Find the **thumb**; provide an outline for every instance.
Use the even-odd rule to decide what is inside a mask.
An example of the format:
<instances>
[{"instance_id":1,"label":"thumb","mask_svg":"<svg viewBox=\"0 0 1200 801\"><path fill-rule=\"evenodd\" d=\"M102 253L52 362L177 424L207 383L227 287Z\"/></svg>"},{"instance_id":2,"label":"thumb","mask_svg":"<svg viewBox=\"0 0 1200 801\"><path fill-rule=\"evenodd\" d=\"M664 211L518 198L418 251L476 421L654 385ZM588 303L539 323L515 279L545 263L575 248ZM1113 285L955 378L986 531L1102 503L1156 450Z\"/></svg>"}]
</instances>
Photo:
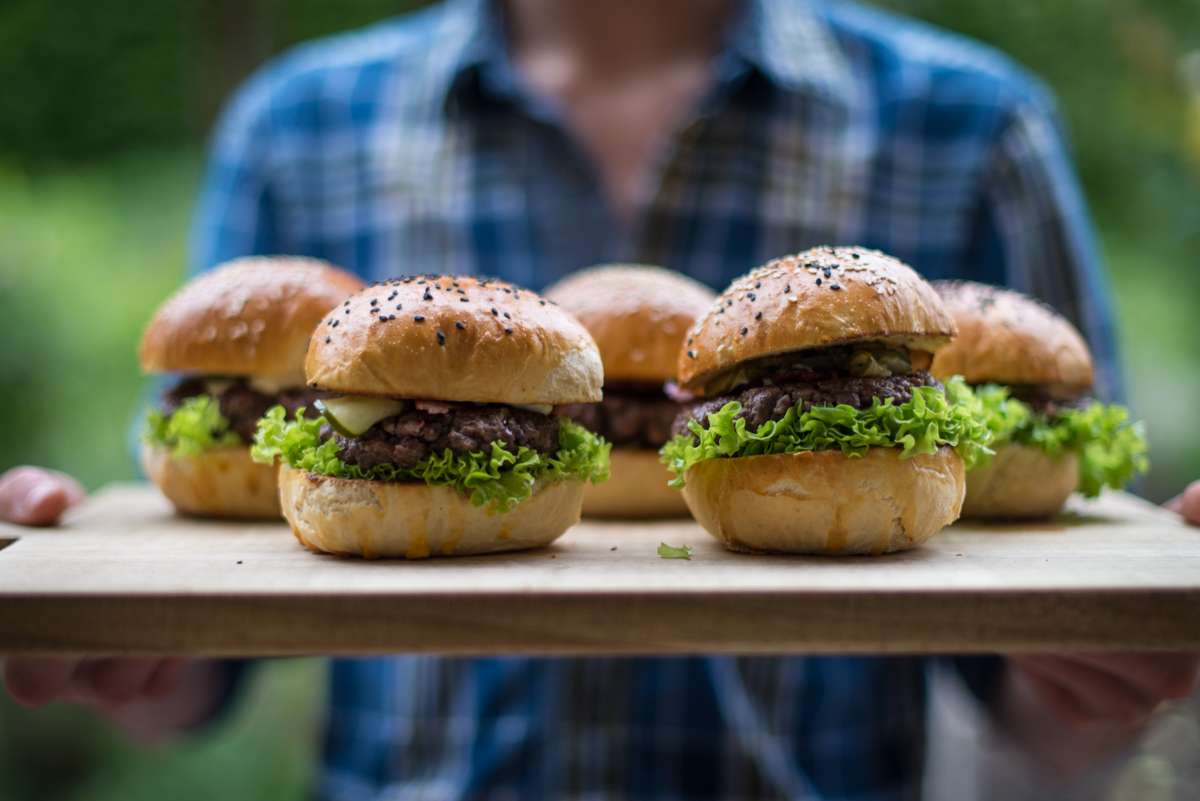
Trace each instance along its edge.
<instances>
[{"instance_id":1,"label":"thumb","mask_svg":"<svg viewBox=\"0 0 1200 801\"><path fill-rule=\"evenodd\" d=\"M53 525L69 506L82 500L86 494L82 486L74 479L62 473L35 467L24 466L11 469L0 476L0 519L23 525L38 526Z\"/></svg>"}]
</instances>

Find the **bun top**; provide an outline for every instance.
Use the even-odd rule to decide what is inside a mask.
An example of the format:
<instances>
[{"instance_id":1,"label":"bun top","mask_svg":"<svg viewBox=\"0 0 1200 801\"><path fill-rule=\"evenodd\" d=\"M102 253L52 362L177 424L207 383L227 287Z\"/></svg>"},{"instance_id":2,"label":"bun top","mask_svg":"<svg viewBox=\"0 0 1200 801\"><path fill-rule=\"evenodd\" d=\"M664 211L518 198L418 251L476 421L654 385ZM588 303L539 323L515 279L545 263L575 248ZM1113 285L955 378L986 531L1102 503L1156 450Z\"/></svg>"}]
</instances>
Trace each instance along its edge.
<instances>
[{"instance_id":1,"label":"bun top","mask_svg":"<svg viewBox=\"0 0 1200 801\"><path fill-rule=\"evenodd\" d=\"M306 362L307 378L311 385L339 393L437 400L524 404L554 404L600 401L603 373L599 351L585 328L573 317L535 293L500 281L454 276L423 276L401 278L366 288L329 313L313 334Z\"/></svg>"},{"instance_id":2,"label":"bun top","mask_svg":"<svg viewBox=\"0 0 1200 801\"><path fill-rule=\"evenodd\" d=\"M690 331L677 360L680 386L696 392L718 375L749 359L864 340L882 340L929 352L943 348L956 333L954 323L936 292L908 265L881 252L861 248L821 247L769 262L733 282Z\"/></svg>"},{"instance_id":3,"label":"bun top","mask_svg":"<svg viewBox=\"0 0 1200 801\"><path fill-rule=\"evenodd\" d=\"M313 329L325 313L363 286L361 279L320 260L295 257L245 257L227 263L201 275L184 285L159 308L143 335L140 352L143 372L175 371L234 376L271 376L299 386L304 382L304 356Z\"/></svg>"},{"instance_id":4,"label":"bun top","mask_svg":"<svg viewBox=\"0 0 1200 801\"><path fill-rule=\"evenodd\" d=\"M1093 364L1086 342L1072 324L1049 307L1029 297L1014 291L972 282L935 282L934 287L942 296L959 329L959 337L935 357L929 372L940 379L961 374L968 383L996 382L1002 384L1043 385L1055 395L1076 395L1093 384Z\"/></svg>"},{"instance_id":5,"label":"bun top","mask_svg":"<svg viewBox=\"0 0 1200 801\"><path fill-rule=\"evenodd\" d=\"M544 294L577 318L589 331L599 347L606 380L639 380L659 382L676 377L679 350L690 327L715 299L715 293L705 286L676 272L658 267L635 265L606 265L579 271L548 288Z\"/></svg>"}]
</instances>

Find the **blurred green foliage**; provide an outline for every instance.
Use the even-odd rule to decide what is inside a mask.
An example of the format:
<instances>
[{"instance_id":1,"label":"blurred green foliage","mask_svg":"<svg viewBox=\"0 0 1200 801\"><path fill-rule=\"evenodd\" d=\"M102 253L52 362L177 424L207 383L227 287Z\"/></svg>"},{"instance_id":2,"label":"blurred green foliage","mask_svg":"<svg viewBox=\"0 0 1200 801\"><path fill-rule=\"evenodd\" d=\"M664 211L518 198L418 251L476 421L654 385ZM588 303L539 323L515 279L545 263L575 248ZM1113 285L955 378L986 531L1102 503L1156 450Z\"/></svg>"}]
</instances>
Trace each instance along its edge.
<instances>
[{"instance_id":1,"label":"blurred green foliage","mask_svg":"<svg viewBox=\"0 0 1200 801\"><path fill-rule=\"evenodd\" d=\"M72 471L90 487L135 475L126 434L145 386L137 371L136 345L146 319L183 276L187 225L199 173L201 142L225 94L263 59L297 41L356 26L421 4L415 0L59 0L9 0L0 4L0 198L0 414L9 423L0 437L0 469L28 461ZM884 5L989 42L1043 76L1058 93L1110 259L1133 405L1149 426L1153 467L1145 490L1160 501L1200 474L1200 416L1192 409L1200 389L1200 156L1185 147L1190 103L1193 141L1200 143L1200 85L1187 90L1176 74L1181 57L1200 48L1200 4L1192 0L1031 0L1008 4L976 0L885 0ZM73 801L215 798L302 798L313 770L315 722L322 692L319 662L271 662L254 682L232 719L190 741L145 754L73 709L26 711L0 697L0 799L69 799Z\"/></svg>"}]
</instances>

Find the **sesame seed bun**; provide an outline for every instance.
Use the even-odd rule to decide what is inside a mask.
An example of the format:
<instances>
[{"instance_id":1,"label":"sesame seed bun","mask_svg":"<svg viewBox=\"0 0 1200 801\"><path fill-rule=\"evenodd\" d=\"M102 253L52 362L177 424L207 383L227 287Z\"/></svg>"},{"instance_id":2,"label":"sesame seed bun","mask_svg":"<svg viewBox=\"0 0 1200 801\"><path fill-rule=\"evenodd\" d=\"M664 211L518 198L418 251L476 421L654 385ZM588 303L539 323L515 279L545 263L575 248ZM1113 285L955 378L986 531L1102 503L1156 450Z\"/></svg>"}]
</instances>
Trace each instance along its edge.
<instances>
[{"instance_id":1,"label":"sesame seed bun","mask_svg":"<svg viewBox=\"0 0 1200 801\"><path fill-rule=\"evenodd\" d=\"M715 458L698 463L686 472L683 494L698 523L731 550L758 553L812 554L824 555L879 554L917 547L958 517L964 495L964 471L962 459L951 447L941 446L935 454L919 454L901 461L898 448L869 448L862 458L846 458L840 450L733 458Z\"/></svg>"},{"instance_id":2,"label":"sesame seed bun","mask_svg":"<svg viewBox=\"0 0 1200 801\"><path fill-rule=\"evenodd\" d=\"M675 378L679 351L688 330L715 299L715 293L705 286L676 272L658 267L638 265L606 265L579 271L546 289L545 295L577 318L589 331L599 347L606 380L664 381Z\"/></svg>"},{"instance_id":3,"label":"sesame seed bun","mask_svg":"<svg viewBox=\"0 0 1200 801\"><path fill-rule=\"evenodd\" d=\"M1066 319L1047 306L1018 292L973 282L935 282L934 287L943 298L959 329L959 337L935 356L930 372L941 380L960 374L971 384L991 382L1007 385L1039 385L1056 397L1075 397L1093 384L1093 364L1089 350L1082 336Z\"/></svg>"},{"instance_id":4,"label":"sesame seed bun","mask_svg":"<svg viewBox=\"0 0 1200 801\"><path fill-rule=\"evenodd\" d=\"M327 311L364 285L358 277L316 259L275 256L236 259L205 273L184 285L160 307L144 333L140 353L143 372L182 372L229 376L272 376L298 386L304 382L304 355L313 329Z\"/></svg>"},{"instance_id":5,"label":"sesame seed bun","mask_svg":"<svg viewBox=\"0 0 1200 801\"><path fill-rule=\"evenodd\" d=\"M709 381L749 359L864 340L880 340L905 345L911 349L934 352L945 346L957 332L953 321L936 292L908 265L882 253L862 248L822 247L772 261L733 282L689 332L678 358L678 376L681 387L700 393Z\"/></svg>"},{"instance_id":6,"label":"sesame seed bun","mask_svg":"<svg viewBox=\"0 0 1200 801\"><path fill-rule=\"evenodd\" d=\"M282 509L298 540L311 550L345 556L410 558L480 554L531 548L549 544L579 520L583 483L570 479L534 484L533 495L502 515L472 505L469 499L448 486L430 486L422 482L387 482L343 479L320 476L294 469L282 469L279 480Z\"/></svg>"},{"instance_id":7,"label":"sesame seed bun","mask_svg":"<svg viewBox=\"0 0 1200 801\"><path fill-rule=\"evenodd\" d=\"M575 318L533 292L498 281L454 276L430 276L395 280L366 288L329 313L312 335L306 362L307 379L311 386L346 394L491 403L552 404L599 401L604 377L599 352L590 334Z\"/></svg>"},{"instance_id":8,"label":"sesame seed bun","mask_svg":"<svg viewBox=\"0 0 1200 801\"><path fill-rule=\"evenodd\" d=\"M208 450L196 455L173 456L168 449L154 445L143 445L141 453L143 469L180 513L193 516L242 519L278 519L281 515L277 477L279 470L277 464L260 464L251 460L248 446Z\"/></svg>"}]
</instances>

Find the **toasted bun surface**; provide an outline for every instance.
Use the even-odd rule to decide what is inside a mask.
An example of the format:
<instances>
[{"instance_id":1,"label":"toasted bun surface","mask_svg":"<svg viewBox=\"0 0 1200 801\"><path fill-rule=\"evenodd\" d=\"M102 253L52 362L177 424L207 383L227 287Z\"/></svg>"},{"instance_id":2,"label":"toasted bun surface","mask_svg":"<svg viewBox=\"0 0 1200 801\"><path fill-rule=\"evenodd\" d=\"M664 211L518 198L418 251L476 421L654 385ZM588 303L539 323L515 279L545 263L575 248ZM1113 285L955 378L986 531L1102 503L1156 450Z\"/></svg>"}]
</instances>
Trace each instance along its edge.
<instances>
[{"instance_id":1,"label":"toasted bun surface","mask_svg":"<svg viewBox=\"0 0 1200 801\"><path fill-rule=\"evenodd\" d=\"M954 323L936 292L911 267L881 252L858 248L832 248L820 247L769 262L733 282L689 332L678 361L679 384L687 390L701 390L707 381L747 359L862 340L890 340L914 349L933 352L944 346L956 332Z\"/></svg>"},{"instance_id":2,"label":"toasted bun surface","mask_svg":"<svg viewBox=\"0 0 1200 801\"><path fill-rule=\"evenodd\" d=\"M287 468L280 471L280 494L284 515L298 540L311 550L344 556L425 558L431 556L469 555L531 548L549 544L578 521L584 484L573 479L534 485L534 496L514 506L508 514L490 514L487 510L473 507L469 499L448 486L430 486L422 482L382 482L331 478Z\"/></svg>"},{"instance_id":3,"label":"toasted bun surface","mask_svg":"<svg viewBox=\"0 0 1200 801\"><path fill-rule=\"evenodd\" d=\"M1059 459L1052 458L1040 449L1018 445L1008 445L1000 448L987 466L969 471L966 480L966 495L962 512L962 517L1006 519L1039 518L1055 515L1078 485L1078 456L1068 451Z\"/></svg>"},{"instance_id":4,"label":"toasted bun surface","mask_svg":"<svg viewBox=\"0 0 1200 801\"><path fill-rule=\"evenodd\" d=\"M210 450L195 456L172 456L168 449L144 444L142 448L142 464L147 475L182 514L206 517L256 519L278 519L281 515L277 477L279 470L275 464L262 464L251 461L247 447Z\"/></svg>"},{"instance_id":5,"label":"toasted bun surface","mask_svg":"<svg viewBox=\"0 0 1200 801\"><path fill-rule=\"evenodd\" d=\"M963 375L967 382L974 384L988 382L1050 386L1061 390L1058 394L1069 397L1080 393L1093 384L1093 366L1089 349L1079 332L1063 317L1045 305L1017 292L972 282L937 282L933 286L942 296L959 329L959 337L935 356L930 372L943 381L953 375Z\"/></svg>"},{"instance_id":6,"label":"toasted bun surface","mask_svg":"<svg viewBox=\"0 0 1200 801\"><path fill-rule=\"evenodd\" d=\"M795 554L877 554L917 547L958 517L964 495L964 472L962 460L952 448L943 445L936 454L899 459L899 448L870 448L862 458L847 458L839 450L734 458L715 458L697 464L685 474L684 496L697 521L730 550Z\"/></svg>"},{"instance_id":7,"label":"toasted bun surface","mask_svg":"<svg viewBox=\"0 0 1200 801\"><path fill-rule=\"evenodd\" d=\"M679 351L688 330L714 301L715 293L705 286L676 272L658 267L635 265L608 265L577 272L548 288L544 294L577 318L591 333L600 350L606 379L662 381L675 378Z\"/></svg>"},{"instance_id":8,"label":"toasted bun surface","mask_svg":"<svg viewBox=\"0 0 1200 801\"><path fill-rule=\"evenodd\" d=\"M501 282L469 277L437 276L394 280L365 289L329 314L313 334L306 361L307 381L323 389L349 394L495 403L542 404L600 401L603 376L600 354L587 330L572 316L532 292Z\"/></svg>"},{"instance_id":9,"label":"toasted bun surface","mask_svg":"<svg viewBox=\"0 0 1200 801\"><path fill-rule=\"evenodd\" d=\"M681 493L666 484L675 477L660 460L657 451L613 449L610 454L611 472L608 480L599 484L588 484L584 492L582 513L584 517L597 518L632 519L687 517L690 513Z\"/></svg>"},{"instance_id":10,"label":"toasted bun surface","mask_svg":"<svg viewBox=\"0 0 1200 801\"><path fill-rule=\"evenodd\" d=\"M297 385L303 383L305 351L315 326L330 309L364 286L360 279L325 262L306 258L274 256L244 258L229 262L188 282L161 306L149 324L141 344L141 365L144 372L175 371L236 376L274 376L290 379Z\"/></svg>"}]
</instances>

